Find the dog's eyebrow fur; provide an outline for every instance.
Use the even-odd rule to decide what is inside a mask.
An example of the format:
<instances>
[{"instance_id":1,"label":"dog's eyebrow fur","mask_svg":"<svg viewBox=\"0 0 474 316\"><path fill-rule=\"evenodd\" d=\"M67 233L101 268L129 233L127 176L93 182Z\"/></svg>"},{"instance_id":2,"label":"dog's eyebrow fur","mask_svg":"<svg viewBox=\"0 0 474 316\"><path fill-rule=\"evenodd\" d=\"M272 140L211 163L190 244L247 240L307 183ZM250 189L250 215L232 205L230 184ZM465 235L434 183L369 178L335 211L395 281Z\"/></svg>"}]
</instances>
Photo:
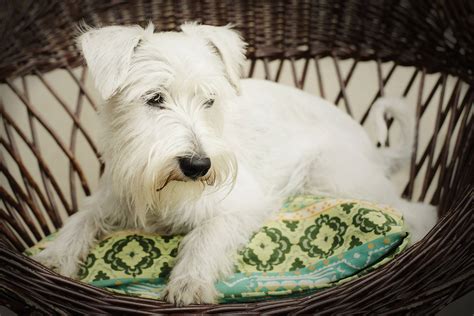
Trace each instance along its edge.
<instances>
[{"instance_id":1,"label":"dog's eyebrow fur","mask_svg":"<svg viewBox=\"0 0 474 316\"><path fill-rule=\"evenodd\" d=\"M210 83L205 82L201 82L200 84L195 87L195 92L194 90L195 95L199 95L203 94L205 97L206 98L214 97L218 94L217 93L218 90L216 86Z\"/></svg>"}]
</instances>

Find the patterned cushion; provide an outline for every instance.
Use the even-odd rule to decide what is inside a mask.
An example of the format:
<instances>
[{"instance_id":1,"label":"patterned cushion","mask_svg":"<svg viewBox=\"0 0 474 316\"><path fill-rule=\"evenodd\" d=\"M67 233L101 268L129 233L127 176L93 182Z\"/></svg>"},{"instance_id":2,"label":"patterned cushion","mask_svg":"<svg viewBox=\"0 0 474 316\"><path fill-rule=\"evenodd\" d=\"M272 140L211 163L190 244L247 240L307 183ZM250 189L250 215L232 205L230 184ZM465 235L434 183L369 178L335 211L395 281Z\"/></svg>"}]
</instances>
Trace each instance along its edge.
<instances>
[{"instance_id":1,"label":"patterned cushion","mask_svg":"<svg viewBox=\"0 0 474 316\"><path fill-rule=\"evenodd\" d=\"M392 209L362 201L327 198L304 195L291 198L286 201L280 212L252 237L250 241L236 257L236 272L228 278L216 284L222 302L239 302L252 301L284 296L297 296L345 282L369 271L386 262L406 247L408 240L401 216ZM179 243L183 236L162 236L131 231L122 231L107 236L93 248L81 268L77 279L116 292L143 297L159 299L175 260ZM29 256L42 250L54 237L54 234L26 252Z\"/></svg>"}]
</instances>

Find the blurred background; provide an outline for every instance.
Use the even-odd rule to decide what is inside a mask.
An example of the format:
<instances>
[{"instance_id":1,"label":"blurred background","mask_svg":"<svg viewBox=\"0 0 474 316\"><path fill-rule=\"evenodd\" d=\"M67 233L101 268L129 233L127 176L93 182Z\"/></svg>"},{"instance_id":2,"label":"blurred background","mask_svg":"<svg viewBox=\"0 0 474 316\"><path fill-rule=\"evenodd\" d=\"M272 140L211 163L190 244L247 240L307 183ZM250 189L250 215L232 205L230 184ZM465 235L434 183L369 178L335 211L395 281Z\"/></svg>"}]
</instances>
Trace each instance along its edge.
<instances>
[{"instance_id":1,"label":"blurred background","mask_svg":"<svg viewBox=\"0 0 474 316\"><path fill-rule=\"evenodd\" d=\"M0 0L0 104L2 112L0 159L3 171L0 175L0 185L7 195L16 196L20 191L32 194L28 182L37 183L39 191L56 211L61 221L79 209L83 198L95 190L100 174L100 148L96 141L101 128L97 115L102 102L73 42L79 21L93 26L138 23L144 26L152 20L158 30L178 30L181 22L192 20L219 26L231 21L250 43L249 59L243 72L244 76L271 80L299 88L330 101L360 122L372 137L373 126L368 115L371 104L381 95L403 97L413 106L413 113L422 112L418 127L418 146L412 165L408 165L393 178L401 194L413 199L438 204L441 196L440 183L446 180L437 161L451 162L456 149L462 118L471 118L473 52L472 42L474 19L473 1L454 1L458 15L463 7L467 15L461 30L450 25L452 18L439 8L451 5L449 1L422 1L416 6L413 1L373 1L367 8L364 1L331 2L325 1L241 1L237 7L232 1L126 1L116 0L100 1ZM474 315L474 294L468 296L449 306L439 315ZM35 234L32 229L25 228L25 234L34 242L46 235L38 222L32 221L40 234ZM449 111L450 102L467 103L467 110ZM52 216L45 216L47 231L55 231L57 226ZM390 131L390 143L397 142L398 127L395 123ZM425 23L419 23L419 17L409 18L399 12L413 10L413 16L425 16ZM460 66L449 69L445 66L453 59L459 60ZM360 26L360 16L365 16L359 39L354 29ZM465 67L468 75L460 78L456 70ZM34 197L40 213L48 209ZM419 66L428 60L435 66L426 68ZM426 44L443 40L444 45ZM376 52L369 46L381 48ZM434 130L438 136L432 140ZM25 172L31 177L27 182Z\"/></svg>"}]
</instances>

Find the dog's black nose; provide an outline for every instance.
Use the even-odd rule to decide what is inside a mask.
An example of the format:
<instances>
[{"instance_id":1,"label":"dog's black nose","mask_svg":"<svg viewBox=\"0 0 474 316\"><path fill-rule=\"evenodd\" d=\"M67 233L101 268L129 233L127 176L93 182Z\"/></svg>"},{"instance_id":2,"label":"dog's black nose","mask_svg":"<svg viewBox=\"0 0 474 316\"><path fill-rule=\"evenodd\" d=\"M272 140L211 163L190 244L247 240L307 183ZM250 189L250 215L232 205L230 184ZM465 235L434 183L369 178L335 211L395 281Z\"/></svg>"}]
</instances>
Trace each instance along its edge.
<instances>
[{"instance_id":1,"label":"dog's black nose","mask_svg":"<svg viewBox=\"0 0 474 316\"><path fill-rule=\"evenodd\" d=\"M193 157L178 157L180 168L184 175L194 180L205 175L211 167L211 162L209 158Z\"/></svg>"}]
</instances>

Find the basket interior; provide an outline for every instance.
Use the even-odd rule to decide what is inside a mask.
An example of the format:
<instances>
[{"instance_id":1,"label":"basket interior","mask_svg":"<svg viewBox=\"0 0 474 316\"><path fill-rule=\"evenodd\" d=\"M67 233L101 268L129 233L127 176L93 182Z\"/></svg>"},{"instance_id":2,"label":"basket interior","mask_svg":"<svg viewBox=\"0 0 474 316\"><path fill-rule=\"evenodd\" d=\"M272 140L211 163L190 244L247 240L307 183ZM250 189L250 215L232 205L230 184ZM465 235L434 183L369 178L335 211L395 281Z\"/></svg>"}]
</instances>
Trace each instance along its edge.
<instances>
[{"instance_id":1,"label":"basket interior","mask_svg":"<svg viewBox=\"0 0 474 316\"><path fill-rule=\"evenodd\" d=\"M4 107L2 127L6 172L0 176L10 198L25 197L29 199L3 203L9 215L17 218L17 227L11 227L21 245L20 249L30 246L59 227L66 217L77 211L83 198L96 188L101 171L100 152L97 142L100 126L97 113L101 106L101 101L84 66L73 68L59 69L43 74L38 72L1 84ZM457 78L443 74L428 74L424 71L414 67L401 66L393 62L342 60L335 57L309 58L279 60L255 59L248 61L245 71L247 77L272 80L297 87L331 101L362 124L371 135L372 127L369 114L371 106L379 96L404 96L413 108L413 114L419 117L418 126L417 148L411 163L394 177L401 195L414 200L439 204L443 179L443 170L453 164L453 158L460 149L459 126L466 124L470 111L467 105L470 101L469 85ZM396 142L400 131L394 123L389 140Z\"/></svg>"},{"instance_id":2,"label":"basket interior","mask_svg":"<svg viewBox=\"0 0 474 316\"><path fill-rule=\"evenodd\" d=\"M0 3L0 129L0 304L5 302L27 314L31 313L30 304L43 313L120 313L203 312L350 313L406 313L433 314L449 302L473 289L472 248L472 221L474 157L473 101L474 97L474 40L470 31L474 28L474 6L472 1L393 0L369 1L351 0L315 1L311 0L291 1L138 0L134 1L55 0L47 1L23 0ZM97 114L101 102L74 43L78 21L84 21L90 25L135 24L146 25L151 19L159 30L175 30L183 21L196 21L217 26L233 22L249 44L245 76L272 80L300 88L329 100L361 122L370 134L372 129L368 115L371 106L379 96L405 96L412 107L417 120L416 148L411 161L395 178L400 194L412 200L428 202L439 206L439 213L444 216L426 238L383 267L356 281L299 299L219 306L192 306L180 309L166 303L116 295L58 276L19 253L61 227L65 219L80 208L82 199L95 190L102 168L97 140L100 124ZM397 142L398 128L395 123L390 130L390 142Z\"/></svg>"}]
</instances>

